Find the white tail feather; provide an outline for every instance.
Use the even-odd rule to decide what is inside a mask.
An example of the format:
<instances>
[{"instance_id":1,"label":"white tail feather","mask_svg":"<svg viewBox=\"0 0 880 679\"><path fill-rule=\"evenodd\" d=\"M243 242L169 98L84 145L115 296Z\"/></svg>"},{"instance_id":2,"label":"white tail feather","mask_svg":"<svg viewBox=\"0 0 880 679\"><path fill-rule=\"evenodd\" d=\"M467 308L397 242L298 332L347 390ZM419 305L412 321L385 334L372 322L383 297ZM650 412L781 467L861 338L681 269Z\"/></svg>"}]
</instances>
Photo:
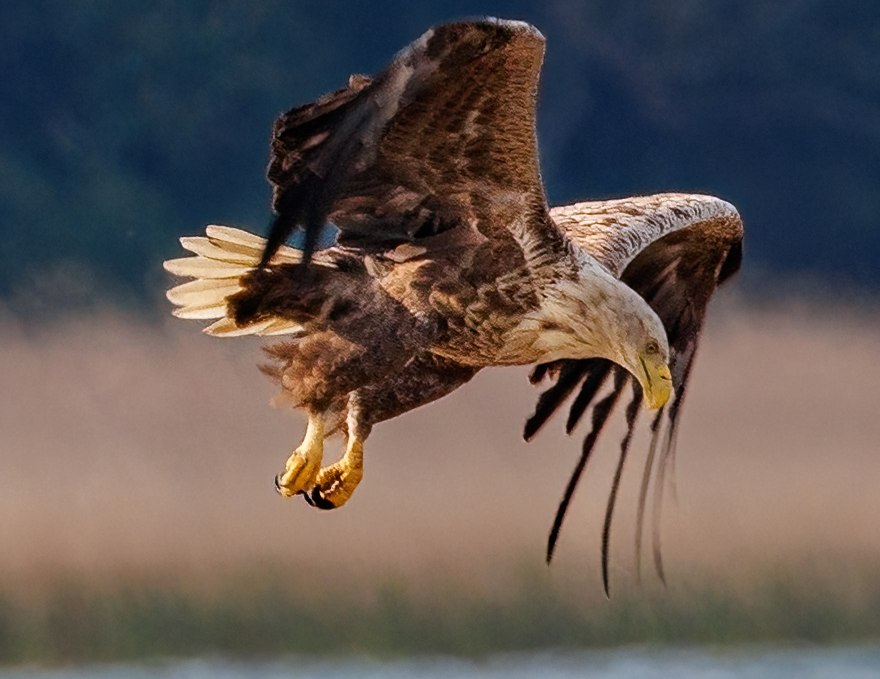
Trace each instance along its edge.
<instances>
[{"instance_id":1,"label":"white tail feather","mask_svg":"<svg viewBox=\"0 0 880 679\"><path fill-rule=\"evenodd\" d=\"M240 229L219 225L208 225L205 236L185 237L180 239L181 246L195 255L164 261L164 269L175 275L195 279L169 289L165 296L177 307L171 312L177 317L187 319L219 319L204 329L207 334L223 337L250 335L279 335L303 332L301 324L282 318L270 318L240 327L227 314L227 299L242 289L239 280L258 265L266 243L265 239ZM283 244L271 260L270 265L295 264L302 261L302 252ZM329 260L317 253L313 261L320 266L333 266Z\"/></svg>"},{"instance_id":2,"label":"white tail feather","mask_svg":"<svg viewBox=\"0 0 880 679\"><path fill-rule=\"evenodd\" d=\"M253 266L254 257L252 253L238 252L231 249L225 248L216 241L213 241L206 237L182 237L180 242L184 249L208 259L218 260L223 262Z\"/></svg>"},{"instance_id":3,"label":"white tail feather","mask_svg":"<svg viewBox=\"0 0 880 679\"><path fill-rule=\"evenodd\" d=\"M208 304L218 298L225 299L241 290L238 280L220 279L196 279L167 290L166 296L172 303L178 306L196 306Z\"/></svg>"},{"instance_id":4,"label":"white tail feather","mask_svg":"<svg viewBox=\"0 0 880 679\"><path fill-rule=\"evenodd\" d=\"M230 318L224 317L204 329L204 332L213 336L222 337L235 337L249 335L253 334L258 335L264 335L263 331L274 323L272 319L257 322L249 325L240 327ZM288 333L300 331L302 327L292 322Z\"/></svg>"},{"instance_id":5,"label":"white tail feather","mask_svg":"<svg viewBox=\"0 0 880 679\"><path fill-rule=\"evenodd\" d=\"M237 278L241 276L242 265L196 256L168 260L164 261L164 268L171 273L179 276L196 278L209 279Z\"/></svg>"}]
</instances>

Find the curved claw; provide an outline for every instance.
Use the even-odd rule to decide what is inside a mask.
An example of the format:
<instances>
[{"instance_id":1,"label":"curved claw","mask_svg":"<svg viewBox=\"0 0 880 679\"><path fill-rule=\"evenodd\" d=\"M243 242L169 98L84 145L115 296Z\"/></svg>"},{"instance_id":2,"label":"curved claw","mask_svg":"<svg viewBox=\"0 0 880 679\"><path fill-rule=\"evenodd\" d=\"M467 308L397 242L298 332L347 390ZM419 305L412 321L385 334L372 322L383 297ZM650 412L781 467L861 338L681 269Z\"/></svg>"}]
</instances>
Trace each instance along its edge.
<instances>
[{"instance_id":1,"label":"curved claw","mask_svg":"<svg viewBox=\"0 0 880 679\"><path fill-rule=\"evenodd\" d=\"M363 476L363 440L353 437L349 442L345 455L337 462L321 469L317 473L312 484L299 491L310 506L325 510L335 509L343 506L350 498Z\"/></svg>"},{"instance_id":2,"label":"curved claw","mask_svg":"<svg viewBox=\"0 0 880 679\"><path fill-rule=\"evenodd\" d=\"M319 487L315 487L308 493L303 494L304 498L309 505L316 508L324 510L329 510L336 509L337 505L325 498Z\"/></svg>"}]
</instances>

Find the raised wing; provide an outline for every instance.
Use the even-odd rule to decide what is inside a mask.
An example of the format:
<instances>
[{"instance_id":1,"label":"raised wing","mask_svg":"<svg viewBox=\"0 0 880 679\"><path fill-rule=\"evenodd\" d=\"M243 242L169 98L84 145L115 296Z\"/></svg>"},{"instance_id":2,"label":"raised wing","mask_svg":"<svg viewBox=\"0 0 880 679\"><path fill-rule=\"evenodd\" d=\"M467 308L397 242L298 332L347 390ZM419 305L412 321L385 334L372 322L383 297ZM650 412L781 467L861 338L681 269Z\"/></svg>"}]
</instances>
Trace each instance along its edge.
<instances>
[{"instance_id":1,"label":"raised wing","mask_svg":"<svg viewBox=\"0 0 880 679\"><path fill-rule=\"evenodd\" d=\"M274 187L273 206L277 213L263 257L264 265L293 229L304 228L307 260L320 230L328 220L340 228L340 244L368 249L381 249L426 238L458 227L477 228L484 236L504 238L506 225L517 215L537 229L555 232L549 220L538 167L535 131L535 107L537 84L544 51L544 39L536 29L524 23L489 19L437 26L400 52L385 71L373 79L353 76L348 87L282 115L275 123L268 176Z\"/></svg>"},{"instance_id":2,"label":"raised wing","mask_svg":"<svg viewBox=\"0 0 880 679\"><path fill-rule=\"evenodd\" d=\"M665 474L673 458L679 418L708 303L716 287L738 271L741 259L742 223L734 206L711 196L662 194L619 200L582 203L551 209L551 217L576 246L588 252L644 298L663 321L671 349L670 366L676 393L671 401L655 415L650 425L652 436L641 484L636 535L636 560L640 564L641 539L646 499L653 468L657 469L654 491L654 564L662 580L663 572L658 529ZM608 593L608 549L613 511L622 470L637 417L641 394L638 385L624 370L601 358L538 366L532 376L533 384L550 375L556 382L541 395L535 412L527 422L524 436L530 439L575 391L565 430L570 433L591 407L592 428L584 442L581 457L574 470L559 507L548 542L547 559L551 557L569 503L597 439L628 382L633 385L633 396L626 413L627 428L607 505L603 531L602 555L603 583ZM612 387L600 400L599 393L610 377Z\"/></svg>"}]
</instances>

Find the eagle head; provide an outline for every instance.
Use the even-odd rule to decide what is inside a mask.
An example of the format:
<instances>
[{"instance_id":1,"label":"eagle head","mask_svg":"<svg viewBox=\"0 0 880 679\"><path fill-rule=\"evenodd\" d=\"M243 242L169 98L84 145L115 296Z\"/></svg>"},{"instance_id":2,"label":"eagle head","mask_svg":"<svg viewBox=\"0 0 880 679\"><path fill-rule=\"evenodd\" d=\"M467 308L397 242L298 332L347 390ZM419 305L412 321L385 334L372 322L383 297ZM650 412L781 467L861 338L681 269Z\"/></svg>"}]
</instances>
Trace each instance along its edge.
<instances>
[{"instance_id":1,"label":"eagle head","mask_svg":"<svg viewBox=\"0 0 880 679\"><path fill-rule=\"evenodd\" d=\"M673 391L672 376L669 366L670 352L666 331L658 315L640 295L627 285L609 276L605 299L598 309L593 332L596 339L598 355L614 362L626 369L641 385L645 402L649 409L659 409L667 403Z\"/></svg>"},{"instance_id":2,"label":"eagle head","mask_svg":"<svg viewBox=\"0 0 880 679\"><path fill-rule=\"evenodd\" d=\"M541 352L540 363L563 359L605 358L625 368L641 385L646 406L658 410L669 400L673 389L671 372L669 368L670 352L666 332L660 318L638 293L600 267L590 267L589 271L582 271L578 279L558 282L544 301L541 310L541 331L536 346Z\"/></svg>"}]
</instances>

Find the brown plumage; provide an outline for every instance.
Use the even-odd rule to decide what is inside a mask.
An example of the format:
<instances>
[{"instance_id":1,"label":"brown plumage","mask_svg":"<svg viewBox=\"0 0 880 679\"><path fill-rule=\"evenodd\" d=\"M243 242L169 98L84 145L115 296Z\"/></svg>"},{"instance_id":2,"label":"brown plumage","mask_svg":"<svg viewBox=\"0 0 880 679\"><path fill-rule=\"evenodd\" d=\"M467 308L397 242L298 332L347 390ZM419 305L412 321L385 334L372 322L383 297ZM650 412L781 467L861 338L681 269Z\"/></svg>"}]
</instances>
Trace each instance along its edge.
<instances>
[{"instance_id":1,"label":"brown plumage","mask_svg":"<svg viewBox=\"0 0 880 679\"><path fill-rule=\"evenodd\" d=\"M602 562L607 591L607 551L614 500L640 403L658 410L651 424L654 436L640 499L639 528L652 467L662 476L672 454L679 415L708 300L716 287L739 267L742 226L734 207L714 197L674 194L547 208L538 167L535 133L535 99L544 43L539 31L523 23L490 19L437 26L397 55L389 67L376 77L352 76L347 87L282 115L274 125L269 173L276 215L267 240L227 227L208 227L206 237L182 239L195 256L166 262L168 271L197 279L168 291L180 317L220 319L206 330L216 335L285 334L290 337L266 349L271 362L262 368L281 385L281 399L310 415L306 437L275 482L282 495L303 494L310 503L329 509L347 502L362 475L363 445L373 425L446 395L486 366L537 364L532 380L553 379L525 428L528 439L573 395L566 430L570 431L590 409L593 425L551 531L547 554L550 559L565 511L601 429L628 384L634 393L626 414L628 429L606 514ZM336 430L346 438L346 453L338 463L321 469L324 438ZM336 245L314 253L317 234L328 221L339 229ZM282 244L298 228L305 232L303 252ZM669 422L660 444L662 421Z\"/></svg>"}]
</instances>

